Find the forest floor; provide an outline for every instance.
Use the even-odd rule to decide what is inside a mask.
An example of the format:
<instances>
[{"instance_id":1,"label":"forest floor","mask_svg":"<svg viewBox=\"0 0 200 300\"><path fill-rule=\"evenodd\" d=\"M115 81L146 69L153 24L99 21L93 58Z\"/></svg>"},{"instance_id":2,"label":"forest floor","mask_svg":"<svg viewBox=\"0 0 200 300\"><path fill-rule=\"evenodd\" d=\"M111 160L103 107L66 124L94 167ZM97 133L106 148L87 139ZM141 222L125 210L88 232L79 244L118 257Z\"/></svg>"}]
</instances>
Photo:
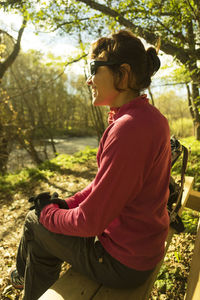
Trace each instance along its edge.
<instances>
[{"instance_id":1,"label":"forest floor","mask_svg":"<svg viewBox=\"0 0 200 300\"><path fill-rule=\"evenodd\" d=\"M22 291L15 290L11 285L9 277L9 272L15 265L16 254L23 228L25 218L30 206L28 202L28 198L43 191L58 192L61 198L65 198L84 188L94 177L96 172L95 152L87 151L76 157L62 155L51 161L46 163L39 169L29 169L15 175L8 176L0 181L1 188L0 191L0 250L0 300L22 300ZM164 263L151 295L151 300L183 300L185 292L187 278L193 250L197 223L199 214L189 211L187 213L186 224L190 218L190 228L192 223L192 229L180 234L175 234Z\"/></svg>"}]
</instances>

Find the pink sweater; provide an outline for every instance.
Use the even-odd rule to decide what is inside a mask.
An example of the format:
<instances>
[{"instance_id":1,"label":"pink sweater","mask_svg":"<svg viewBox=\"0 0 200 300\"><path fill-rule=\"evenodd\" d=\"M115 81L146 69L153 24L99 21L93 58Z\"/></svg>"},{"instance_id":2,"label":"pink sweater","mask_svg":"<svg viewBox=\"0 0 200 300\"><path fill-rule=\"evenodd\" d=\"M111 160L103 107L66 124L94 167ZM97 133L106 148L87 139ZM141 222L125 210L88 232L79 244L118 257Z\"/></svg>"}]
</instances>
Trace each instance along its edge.
<instances>
[{"instance_id":1,"label":"pink sweater","mask_svg":"<svg viewBox=\"0 0 200 300\"><path fill-rule=\"evenodd\" d=\"M169 219L166 206L169 193L170 159L171 155L170 138L168 123L164 116L154 107L150 105L146 96L141 96L126 104L110 115L110 124L103 134L97 155L98 171L94 180L88 187L66 200L70 208L69 210L61 209L55 204L48 205L42 210L40 221L47 229L53 232L67 235L85 237L97 236L107 252L126 266L139 270L147 270L153 268L163 258L165 240L167 236L169 224Z\"/></svg>"}]
</instances>

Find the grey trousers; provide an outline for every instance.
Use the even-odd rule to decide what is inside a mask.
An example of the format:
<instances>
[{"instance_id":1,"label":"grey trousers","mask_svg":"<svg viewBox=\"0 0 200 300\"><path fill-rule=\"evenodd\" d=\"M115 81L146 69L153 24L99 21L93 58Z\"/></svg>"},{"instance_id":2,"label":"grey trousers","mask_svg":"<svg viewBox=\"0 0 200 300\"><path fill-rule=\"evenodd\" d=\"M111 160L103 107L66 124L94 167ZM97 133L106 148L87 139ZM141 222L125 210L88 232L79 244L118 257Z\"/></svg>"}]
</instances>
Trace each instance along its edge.
<instances>
[{"instance_id":1,"label":"grey trousers","mask_svg":"<svg viewBox=\"0 0 200 300\"><path fill-rule=\"evenodd\" d=\"M25 222L23 235L18 249L16 265L19 275L24 277L25 282L24 289L24 300L36 300L58 279L61 268L61 264L65 261L72 265L75 270L104 285L111 287L121 288L136 287L143 283L148 278L152 271L138 271L127 267L115 259L106 252L99 241L95 241L95 238L86 238L62 235L53 233L44 228L38 221L37 217L33 211L28 213Z\"/></svg>"}]
</instances>

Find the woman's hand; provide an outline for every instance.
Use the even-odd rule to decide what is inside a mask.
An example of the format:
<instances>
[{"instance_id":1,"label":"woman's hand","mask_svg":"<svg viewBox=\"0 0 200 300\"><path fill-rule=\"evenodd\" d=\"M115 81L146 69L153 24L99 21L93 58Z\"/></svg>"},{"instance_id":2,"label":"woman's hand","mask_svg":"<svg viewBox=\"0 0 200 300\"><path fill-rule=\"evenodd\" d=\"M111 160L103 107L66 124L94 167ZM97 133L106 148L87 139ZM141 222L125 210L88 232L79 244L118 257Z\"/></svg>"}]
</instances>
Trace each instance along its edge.
<instances>
[{"instance_id":1,"label":"woman's hand","mask_svg":"<svg viewBox=\"0 0 200 300\"><path fill-rule=\"evenodd\" d=\"M67 209L69 208L66 201L62 199L58 198L58 194L57 193L53 193L52 197L49 192L43 192L34 197L29 198L28 202L35 204L29 209L31 210L35 209L36 214L40 219L40 215L43 208L47 205L54 203L58 205L60 207L58 208Z\"/></svg>"}]
</instances>

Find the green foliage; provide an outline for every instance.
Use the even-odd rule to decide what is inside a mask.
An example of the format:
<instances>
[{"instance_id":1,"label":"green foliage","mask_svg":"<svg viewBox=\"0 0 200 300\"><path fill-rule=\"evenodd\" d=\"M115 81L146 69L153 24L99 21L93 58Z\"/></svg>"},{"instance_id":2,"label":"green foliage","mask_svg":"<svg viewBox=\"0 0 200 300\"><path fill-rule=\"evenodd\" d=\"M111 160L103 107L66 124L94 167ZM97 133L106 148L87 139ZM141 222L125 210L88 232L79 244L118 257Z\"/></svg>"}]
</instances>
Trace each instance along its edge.
<instances>
[{"instance_id":1,"label":"green foliage","mask_svg":"<svg viewBox=\"0 0 200 300\"><path fill-rule=\"evenodd\" d=\"M166 265L162 265L162 266L159 273L158 277L155 283L156 288L157 288L160 293L165 294L167 290L170 290L173 286L173 281L171 280L169 270L168 270ZM175 275L175 271L174 270L172 271L173 275Z\"/></svg>"},{"instance_id":2,"label":"green foliage","mask_svg":"<svg viewBox=\"0 0 200 300\"><path fill-rule=\"evenodd\" d=\"M91 149L90 147L86 147L85 150L78 152L77 152L74 156L75 161L73 162L84 163L88 161L88 160L93 159L96 157L97 149Z\"/></svg>"},{"instance_id":3,"label":"green foliage","mask_svg":"<svg viewBox=\"0 0 200 300\"><path fill-rule=\"evenodd\" d=\"M173 90L167 90L160 94L160 93L156 96L154 97L155 102L155 106L163 113L168 120L170 128L171 134L177 136L178 138L191 136L193 133L193 123L188 107L187 100L185 99Z\"/></svg>"},{"instance_id":4,"label":"green foliage","mask_svg":"<svg viewBox=\"0 0 200 300\"><path fill-rule=\"evenodd\" d=\"M165 299L183 299L181 292L184 296L187 279L187 275L188 269L190 263L188 257L191 257L194 247L194 239L197 232L197 227L200 215L198 212L193 211L189 209L185 209L182 214L182 218L185 228L185 232L180 234L175 234L171 242L170 246L160 270L155 284L156 290L157 288L156 295L158 295L154 298L154 296L150 299L161 299L164 295ZM178 291L174 290L178 287ZM159 294L161 297L158 297Z\"/></svg>"},{"instance_id":5,"label":"green foliage","mask_svg":"<svg viewBox=\"0 0 200 300\"><path fill-rule=\"evenodd\" d=\"M187 104L187 99L185 99L174 90L173 90L165 89L167 90L163 90L162 95L159 91L159 94L155 96L155 104L158 109L168 118L168 121L175 120L182 118L189 118L190 116L189 110Z\"/></svg>"},{"instance_id":6,"label":"green foliage","mask_svg":"<svg viewBox=\"0 0 200 300\"><path fill-rule=\"evenodd\" d=\"M54 175L52 171L50 170L41 170L38 168L27 168L13 174L9 174L2 176L0 176L0 189L2 193L11 194L9 195L13 194L18 190L22 190L32 184L30 183L32 182L36 182L43 181L50 177Z\"/></svg>"},{"instance_id":7,"label":"green foliage","mask_svg":"<svg viewBox=\"0 0 200 300\"><path fill-rule=\"evenodd\" d=\"M199 221L200 213L192 210L190 209L184 209L183 213L182 214L181 218L184 224L185 230L185 232L192 234L196 234L197 230L197 226Z\"/></svg>"},{"instance_id":8,"label":"green foliage","mask_svg":"<svg viewBox=\"0 0 200 300\"><path fill-rule=\"evenodd\" d=\"M170 123L170 129L171 135L175 135L177 137L188 137L192 135L194 130L193 126L193 122L191 118L179 118L181 119L173 120Z\"/></svg>"},{"instance_id":9,"label":"green foliage","mask_svg":"<svg viewBox=\"0 0 200 300\"><path fill-rule=\"evenodd\" d=\"M78 152L73 155L70 155L62 154L58 156L50 161L52 163L56 166L58 166L61 168L68 169L74 166L74 164L83 164L95 158L97 150L95 149L91 149L90 147L86 147L85 150L81 151Z\"/></svg>"},{"instance_id":10,"label":"green foliage","mask_svg":"<svg viewBox=\"0 0 200 300\"><path fill-rule=\"evenodd\" d=\"M180 265L181 258L180 256L181 254L175 251L174 253L175 257L176 261L177 259L178 264L173 266L172 265L168 266L169 265L165 264L162 265L158 275L157 279L155 283L155 286L159 295L162 294L168 295L169 298L164 298L167 299L176 299L169 296L175 294L177 295L177 291L173 291L174 287L175 287L174 282L177 281L181 281L185 274L185 272L184 268ZM184 281L180 284L184 285Z\"/></svg>"},{"instance_id":11,"label":"green foliage","mask_svg":"<svg viewBox=\"0 0 200 300\"><path fill-rule=\"evenodd\" d=\"M183 82L185 83L190 82L190 76L189 71L184 67L186 66L182 65L181 66L173 71L171 75L171 80L177 82Z\"/></svg>"}]
</instances>

